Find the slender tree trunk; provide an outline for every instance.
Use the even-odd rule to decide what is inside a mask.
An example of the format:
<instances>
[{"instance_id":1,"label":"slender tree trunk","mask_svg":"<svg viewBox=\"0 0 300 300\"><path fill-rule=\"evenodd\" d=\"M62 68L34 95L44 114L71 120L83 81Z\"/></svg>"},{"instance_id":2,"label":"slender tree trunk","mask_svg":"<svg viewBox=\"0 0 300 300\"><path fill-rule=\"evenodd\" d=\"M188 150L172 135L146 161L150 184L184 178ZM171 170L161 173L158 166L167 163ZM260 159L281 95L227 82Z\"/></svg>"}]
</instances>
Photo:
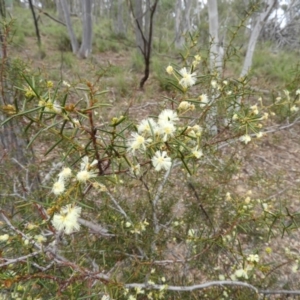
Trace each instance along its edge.
<instances>
[{"instance_id":1,"label":"slender tree trunk","mask_svg":"<svg viewBox=\"0 0 300 300\"><path fill-rule=\"evenodd\" d=\"M249 42L247 50L246 55L241 73L241 77L245 76L249 71L252 65L252 61L257 41L264 24L271 12L274 7L275 3L276 5L277 0L267 0L263 3L265 3L265 7L264 11L261 12L252 31Z\"/></svg>"},{"instance_id":2,"label":"slender tree trunk","mask_svg":"<svg viewBox=\"0 0 300 300\"><path fill-rule=\"evenodd\" d=\"M13 176L17 181L14 192L24 196L38 189L39 179L36 170L32 170L31 166L34 160L34 156L32 148L27 149L28 140L24 132L25 125L22 118L13 119L1 126L0 127L0 150L1 164L7 161L11 167L2 170L9 175L6 177ZM0 106L4 112L10 109L15 109L15 103L17 102L22 103L24 95L21 95L20 92L14 89L14 85L18 85L18 80L9 65L8 48L8 31L4 25L0 29ZM0 109L0 124L10 117L10 114L2 113ZM1 10L1 15L3 22L0 23L5 25L5 12ZM10 186L14 186L12 182ZM27 174L24 175L23 171Z\"/></svg>"},{"instance_id":3,"label":"slender tree trunk","mask_svg":"<svg viewBox=\"0 0 300 300\"><path fill-rule=\"evenodd\" d=\"M56 9L57 15L59 20L62 21L64 20L64 14L62 9L62 5L60 0L56 0L55 3L56 1Z\"/></svg>"},{"instance_id":4,"label":"slender tree trunk","mask_svg":"<svg viewBox=\"0 0 300 300\"><path fill-rule=\"evenodd\" d=\"M36 32L37 39L38 41L38 45L40 49L41 46L41 39L39 31L38 23L35 13L34 7L32 1L33 0L27 0L29 1L30 9L32 13L33 18Z\"/></svg>"},{"instance_id":5,"label":"slender tree trunk","mask_svg":"<svg viewBox=\"0 0 300 300\"><path fill-rule=\"evenodd\" d=\"M84 58L86 58L91 54L92 50L92 0L86 0L82 2L83 8L83 30L82 43L80 49L78 53L79 57Z\"/></svg>"},{"instance_id":6,"label":"slender tree trunk","mask_svg":"<svg viewBox=\"0 0 300 300\"><path fill-rule=\"evenodd\" d=\"M177 0L175 6L175 48L178 49L182 49L185 43L185 35L192 30L191 25L192 24L191 19L191 15L193 0ZM184 1L184 5L183 7L183 3Z\"/></svg>"},{"instance_id":7,"label":"slender tree trunk","mask_svg":"<svg viewBox=\"0 0 300 300\"><path fill-rule=\"evenodd\" d=\"M223 58L220 50L219 37L219 28L218 11L217 0L210 0L207 2L208 8L209 25L210 43L210 68L212 75L216 69L219 75L222 71L222 62ZM218 131L217 116L218 115L217 106L214 104L207 115L206 120L207 126L209 130L212 135L216 135ZM217 91L213 91L212 95L211 104L215 102L218 97Z\"/></svg>"},{"instance_id":8,"label":"slender tree trunk","mask_svg":"<svg viewBox=\"0 0 300 300\"><path fill-rule=\"evenodd\" d=\"M143 13L142 4L143 0L135 0L134 12L135 18L135 28L136 44L139 50L140 49L142 53L144 49L143 44L142 32L143 30Z\"/></svg>"},{"instance_id":9,"label":"slender tree trunk","mask_svg":"<svg viewBox=\"0 0 300 300\"><path fill-rule=\"evenodd\" d=\"M217 0L209 0L207 4L208 6L209 25L210 43L210 68L212 72L215 68L220 74L222 71L222 63L223 57L220 46L219 37L218 31L219 31L218 9L217 2Z\"/></svg>"},{"instance_id":10,"label":"slender tree trunk","mask_svg":"<svg viewBox=\"0 0 300 300\"><path fill-rule=\"evenodd\" d=\"M124 6L124 1L122 0L118 0L117 16L117 20L118 34L124 34L126 33L125 29L123 16Z\"/></svg>"},{"instance_id":11,"label":"slender tree trunk","mask_svg":"<svg viewBox=\"0 0 300 300\"><path fill-rule=\"evenodd\" d=\"M175 6L175 47L176 49L180 49L183 47L184 43L184 37L181 29L182 17L182 9L183 11L182 4L182 0L177 0Z\"/></svg>"},{"instance_id":12,"label":"slender tree trunk","mask_svg":"<svg viewBox=\"0 0 300 300\"><path fill-rule=\"evenodd\" d=\"M145 4L146 8L146 10L144 14L145 15L144 20L145 20L144 25L144 32L146 37L148 38L149 36L150 19L151 11L151 0L146 0Z\"/></svg>"},{"instance_id":13,"label":"slender tree trunk","mask_svg":"<svg viewBox=\"0 0 300 300\"><path fill-rule=\"evenodd\" d=\"M71 21L69 8L67 3L66 0L60 0L60 1L64 15L66 24L71 42L72 50L73 53L77 53L78 49L79 48L77 39L73 29Z\"/></svg>"},{"instance_id":14,"label":"slender tree trunk","mask_svg":"<svg viewBox=\"0 0 300 300\"><path fill-rule=\"evenodd\" d=\"M185 7L183 21L183 34L186 34L187 32L191 32L192 28L191 27L191 14L192 4L193 0L185 0Z\"/></svg>"},{"instance_id":15,"label":"slender tree trunk","mask_svg":"<svg viewBox=\"0 0 300 300\"><path fill-rule=\"evenodd\" d=\"M113 2L113 11L114 19L113 17L114 27L114 32L117 34L124 35L125 33L125 29L123 16L124 8L124 0L118 0L117 2Z\"/></svg>"}]
</instances>

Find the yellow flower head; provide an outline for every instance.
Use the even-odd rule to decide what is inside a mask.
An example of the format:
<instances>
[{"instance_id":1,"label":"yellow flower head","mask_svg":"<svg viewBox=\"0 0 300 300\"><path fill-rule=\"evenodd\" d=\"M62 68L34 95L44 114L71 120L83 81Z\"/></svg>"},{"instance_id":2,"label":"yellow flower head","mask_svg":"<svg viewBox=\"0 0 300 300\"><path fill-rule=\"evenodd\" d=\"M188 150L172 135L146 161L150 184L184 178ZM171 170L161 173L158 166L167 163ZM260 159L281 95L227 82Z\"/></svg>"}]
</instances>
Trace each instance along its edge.
<instances>
[{"instance_id":1,"label":"yellow flower head","mask_svg":"<svg viewBox=\"0 0 300 300\"><path fill-rule=\"evenodd\" d=\"M169 65L166 69L166 71L169 75L173 74L173 70L174 71L172 66Z\"/></svg>"}]
</instances>

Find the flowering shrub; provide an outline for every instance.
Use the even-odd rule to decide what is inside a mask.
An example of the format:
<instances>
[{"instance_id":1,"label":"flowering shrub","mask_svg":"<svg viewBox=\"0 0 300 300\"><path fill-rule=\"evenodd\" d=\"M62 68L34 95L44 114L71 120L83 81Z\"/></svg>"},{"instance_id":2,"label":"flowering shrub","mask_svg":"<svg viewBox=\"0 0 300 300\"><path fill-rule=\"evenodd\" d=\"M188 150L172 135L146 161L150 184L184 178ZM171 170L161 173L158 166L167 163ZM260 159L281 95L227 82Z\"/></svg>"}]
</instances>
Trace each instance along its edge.
<instances>
[{"instance_id":1,"label":"flowering shrub","mask_svg":"<svg viewBox=\"0 0 300 300\"><path fill-rule=\"evenodd\" d=\"M53 163L40 171L44 179L39 189L43 191L41 198L34 198L36 190L24 196L16 218L5 210L1 211L3 233L0 237L0 242L3 249L1 258L3 298L10 293L12 298L37 299L60 297L79 299L86 297L98 299L168 299L173 296L183 300L192 297L229 298L254 299L258 297L256 287L265 287L272 281L269 262L263 260L265 250L262 242L270 236L276 222L290 215L269 206L267 201L253 197L250 190L244 195L232 193L235 175L239 172L240 161L236 150L256 142L265 135L275 104L290 108L290 114L296 114L299 106L299 92L284 92L285 102L264 105L263 100L253 93L246 78L222 80L217 74L207 75L200 73L201 57L197 55L184 67L167 66L166 71L178 83L174 86L178 92L176 98L169 99L156 116L150 116L135 122L124 116L116 116L110 120L100 119L99 114L104 116L109 108L103 101L105 93L92 84L73 86L66 82L57 84L47 81L26 78L26 83L22 89L24 96L22 105L5 107L8 117L4 124L16 117L26 122L31 138L29 145L47 138L48 149L42 154L53 155ZM283 223L275 229L288 230ZM203 291L203 287L219 287ZM31 213L25 210L32 207Z\"/></svg>"}]
</instances>

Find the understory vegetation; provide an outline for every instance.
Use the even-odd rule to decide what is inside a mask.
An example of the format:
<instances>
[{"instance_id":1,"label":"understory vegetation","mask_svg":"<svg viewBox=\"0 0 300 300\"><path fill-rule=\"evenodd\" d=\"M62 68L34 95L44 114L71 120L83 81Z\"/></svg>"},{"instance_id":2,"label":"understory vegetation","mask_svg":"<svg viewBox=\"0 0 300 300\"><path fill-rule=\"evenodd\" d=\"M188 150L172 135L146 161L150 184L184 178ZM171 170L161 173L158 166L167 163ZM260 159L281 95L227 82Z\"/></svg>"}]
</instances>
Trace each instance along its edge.
<instances>
[{"instance_id":1,"label":"understory vegetation","mask_svg":"<svg viewBox=\"0 0 300 300\"><path fill-rule=\"evenodd\" d=\"M1 139L8 138L13 131L12 149L2 148L0 155L0 299L282 299L277 290L299 291L299 191L300 187L299 130L300 84L297 51L279 49L274 52L274 44L269 41L260 41L254 56L252 69L247 76L239 77L245 52L239 32L244 28L237 26L230 32L235 39L225 57L224 68L221 74L209 67L210 45L204 21L197 32L185 36L185 47L179 51L175 49L169 28L155 29L150 77L142 91L137 85L143 75L144 61L134 44L134 32L129 30L127 36L115 34L110 18L95 22L92 57L82 61L72 54L67 29L40 11L39 23L42 40L40 47L36 42L34 27L23 25L31 18L29 10L15 6L11 16L2 21L6 53L2 58L0 74L2 103L1 108ZM76 15L73 24L79 40L81 36L80 21ZM164 19L157 19L159 25Z\"/></svg>"}]
</instances>

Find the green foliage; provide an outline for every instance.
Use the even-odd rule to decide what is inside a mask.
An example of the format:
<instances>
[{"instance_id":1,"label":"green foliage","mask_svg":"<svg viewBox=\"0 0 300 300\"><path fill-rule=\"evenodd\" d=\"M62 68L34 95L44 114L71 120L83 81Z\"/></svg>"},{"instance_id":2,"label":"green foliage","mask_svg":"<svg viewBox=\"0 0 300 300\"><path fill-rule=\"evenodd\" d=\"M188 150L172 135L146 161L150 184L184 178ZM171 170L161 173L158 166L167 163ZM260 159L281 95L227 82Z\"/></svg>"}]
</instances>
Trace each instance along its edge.
<instances>
[{"instance_id":1,"label":"green foliage","mask_svg":"<svg viewBox=\"0 0 300 300\"><path fill-rule=\"evenodd\" d=\"M264 134L277 118L293 120L299 117L300 95L297 84L299 73L296 68L287 90L277 90L263 96L253 88L250 76L243 78L222 75L208 69L207 47L195 42L199 39L193 38L182 54L180 63L172 59L164 61L158 56L153 57L152 64L156 79L163 92L159 97L152 91L148 91L146 104L133 91L137 81L134 73L143 71L142 55L131 51L130 74L116 63L108 67L100 66L95 81L84 79L74 66L76 58L70 53L61 53L59 57L52 54L52 63L61 59L62 70L66 66L79 74L77 81L60 81L61 74L52 75L50 68L46 73L30 73L20 61L12 61L10 79L14 84L15 102L1 106L2 126L10 125L15 120L22 123L28 138L28 147L35 147L37 152L36 168L41 176L37 192L27 182L27 166L22 166L17 178L15 168L11 173L9 163L0 171L1 197L0 225L1 267L0 278L1 296L38 299L227 299L258 299L256 288L274 287L278 284L276 271L282 267L271 255L272 240L299 228L299 214L290 209L289 198L277 190L284 190L278 173L271 177L259 170L251 172L250 183L245 181L245 159L254 148L264 142ZM105 50L119 51L115 40L105 45L100 37L105 34L115 38L105 27L107 20L95 31ZM220 282L203 289L186 291L185 287L212 281ZM139 100L138 107L130 107L128 111L124 99L132 101L133 95ZM54 36L61 30L55 26L47 28L47 36ZM297 256L290 252L286 264L295 264ZM162 5L167 9L171 7L171 2L163 0ZM156 51L162 51L167 45L157 45ZM98 67L97 60L85 63ZM146 111L155 100L155 109ZM176 286L183 287L180 291L170 290ZM260 67L256 62L253 74ZM232 61L227 66L239 63ZM84 78L92 76L90 71Z\"/></svg>"},{"instance_id":2,"label":"green foliage","mask_svg":"<svg viewBox=\"0 0 300 300\"><path fill-rule=\"evenodd\" d=\"M288 83L293 79L293 75L292 70L298 60L298 53L289 52L277 50L273 51L272 49L272 45L263 44L257 48L253 61L253 65L252 67L254 75L262 79L267 82L275 82Z\"/></svg>"},{"instance_id":3,"label":"green foliage","mask_svg":"<svg viewBox=\"0 0 300 300\"><path fill-rule=\"evenodd\" d=\"M136 72L140 72L140 73L144 71L144 61L143 57L140 52L139 50L136 50L131 52L131 60L130 65L132 70Z\"/></svg>"}]
</instances>

